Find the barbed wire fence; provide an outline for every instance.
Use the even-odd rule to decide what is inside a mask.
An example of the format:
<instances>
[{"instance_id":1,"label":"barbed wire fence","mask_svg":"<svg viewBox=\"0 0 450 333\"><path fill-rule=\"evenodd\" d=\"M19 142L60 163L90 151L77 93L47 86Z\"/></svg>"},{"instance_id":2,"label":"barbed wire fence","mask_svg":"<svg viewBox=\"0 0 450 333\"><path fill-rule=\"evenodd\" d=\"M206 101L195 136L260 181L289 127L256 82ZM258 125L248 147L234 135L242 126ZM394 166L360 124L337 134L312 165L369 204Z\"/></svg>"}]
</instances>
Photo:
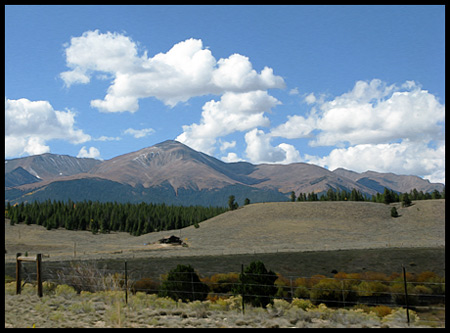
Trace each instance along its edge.
<instances>
[{"instance_id":1,"label":"barbed wire fence","mask_svg":"<svg viewBox=\"0 0 450 333\"><path fill-rule=\"evenodd\" d=\"M182 287L167 291L195 299L202 292L198 287L202 284L207 286L207 298L211 300L239 295L242 299L242 309L244 313L244 300L254 297L276 299L280 299L291 303L295 298L308 300L317 305L322 303L330 307L349 308L356 306L376 306L399 307L405 308L409 323L409 310L425 310L436 311L445 310L445 279L439 279L435 281L416 281L409 279L404 267L396 279L352 277L352 274L345 274L341 277L326 277L322 275L309 276L283 275L278 274L275 282L276 294L256 294L251 291L269 289L274 284L252 283L245 282L246 289L242 289L242 281L240 281L238 272L225 273L221 272L208 272L196 273L201 279L195 282L194 273L186 272L177 272L178 280L172 280L173 285ZM147 273L129 266L128 262L124 260L122 269L118 268L113 269L104 267L100 268L95 261L91 262L73 261L69 267L46 269L44 262L42 272L37 272L34 265L27 260L20 265L20 276L16 281L18 293L26 283L36 285L39 291L38 281L42 281L54 286L64 284L71 286L78 292L85 291L93 292L106 291L119 291L124 293L123 299L127 304L129 295L139 292L150 294L157 294L161 292L161 287L168 274L160 274L157 278L149 277ZM271 274L261 274L243 273L247 276L262 278ZM442 324L443 320L427 320Z\"/></svg>"}]
</instances>

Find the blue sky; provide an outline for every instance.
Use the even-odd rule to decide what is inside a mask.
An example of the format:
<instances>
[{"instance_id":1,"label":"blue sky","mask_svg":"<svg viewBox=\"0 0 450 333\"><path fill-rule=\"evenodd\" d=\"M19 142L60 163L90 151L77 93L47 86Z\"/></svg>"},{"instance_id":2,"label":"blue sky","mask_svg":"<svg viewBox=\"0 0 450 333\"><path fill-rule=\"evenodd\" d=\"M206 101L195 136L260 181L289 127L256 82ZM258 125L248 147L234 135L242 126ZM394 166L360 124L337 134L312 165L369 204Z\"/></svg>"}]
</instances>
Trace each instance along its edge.
<instances>
[{"instance_id":1,"label":"blue sky","mask_svg":"<svg viewBox=\"0 0 450 333\"><path fill-rule=\"evenodd\" d=\"M47 152L82 157L92 157L105 160L173 138L228 163L243 160L253 163L313 163L333 170L340 167L360 172L368 170L418 175L432 181L445 182L445 6L111 6L28 6L5 6L5 158L15 158Z\"/></svg>"}]
</instances>

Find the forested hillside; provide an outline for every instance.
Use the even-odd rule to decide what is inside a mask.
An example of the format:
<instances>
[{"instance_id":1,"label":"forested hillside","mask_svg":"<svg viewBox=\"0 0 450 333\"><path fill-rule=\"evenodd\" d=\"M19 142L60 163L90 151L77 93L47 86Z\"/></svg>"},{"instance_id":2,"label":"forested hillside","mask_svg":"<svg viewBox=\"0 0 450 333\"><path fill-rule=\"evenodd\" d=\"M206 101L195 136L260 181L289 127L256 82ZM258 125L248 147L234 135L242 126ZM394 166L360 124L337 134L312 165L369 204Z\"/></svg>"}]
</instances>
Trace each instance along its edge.
<instances>
[{"instance_id":1,"label":"forested hillside","mask_svg":"<svg viewBox=\"0 0 450 333\"><path fill-rule=\"evenodd\" d=\"M186 206L146 203L142 202L138 204L128 203L88 201L75 202L71 200L65 201L47 200L43 202L36 201L26 204L22 203L13 205L7 201L5 212L5 217L10 219L11 224L23 222L27 224L34 224L41 225L50 230L61 227L70 230L88 230L94 233L101 232L119 231L126 232L136 236L156 231L179 229L192 225L196 226L203 221L223 213L229 209L234 210L240 206L235 201L235 195L229 196L228 208L211 206L207 207L197 205ZM306 194L301 192L297 198L294 192L291 193L290 201L369 201L387 204L400 201L405 208L410 205L412 200L445 199L445 186L442 192L436 190L431 193L424 193L415 189L407 193L400 194L386 188L383 193L378 193L370 198L365 196L355 189L350 192L344 191L335 191L331 189L320 197L313 192ZM250 204L250 200L246 198L243 204Z\"/></svg>"},{"instance_id":2,"label":"forested hillside","mask_svg":"<svg viewBox=\"0 0 450 333\"><path fill-rule=\"evenodd\" d=\"M106 233L112 231L127 232L135 236L156 231L176 229L198 224L200 222L225 212L228 209L221 207L185 206L170 206L163 204L152 204L142 203L138 204L106 203L88 201L76 202L69 201L65 202L48 200L44 202L35 202L27 204L21 204L12 206L8 203L6 207L5 217L9 218L12 224L23 222L27 224L34 224L41 225L50 230L61 227L70 230L89 230L93 233Z\"/></svg>"}]
</instances>

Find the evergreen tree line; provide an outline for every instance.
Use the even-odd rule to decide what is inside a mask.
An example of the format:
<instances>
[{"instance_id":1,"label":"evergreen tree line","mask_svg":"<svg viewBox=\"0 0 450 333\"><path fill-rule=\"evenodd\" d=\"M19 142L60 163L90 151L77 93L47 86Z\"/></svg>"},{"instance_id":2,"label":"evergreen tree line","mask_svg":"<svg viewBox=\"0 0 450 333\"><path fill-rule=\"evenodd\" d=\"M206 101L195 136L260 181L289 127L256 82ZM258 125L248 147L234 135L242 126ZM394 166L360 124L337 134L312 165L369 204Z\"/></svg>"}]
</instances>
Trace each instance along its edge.
<instances>
[{"instance_id":1,"label":"evergreen tree line","mask_svg":"<svg viewBox=\"0 0 450 333\"><path fill-rule=\"evenodd\" d=\"M88 230L94 233L106 233L112 231L126 232L137 236L156 231L177 229L193 225L198 227L198 223L223 213L228 210L238 209L234 196L229 196L229 209L223 207L185 206L145 203L138 204L110 202L103 203L88 201L79 202L47 200L43 202L21 203L12 206L8 201L6 205L5 217L9 218L12 224L23 222L27 224L35 224L44 226L49 230L61 227L70 230ZM402 194L386 188L383 193L378 193L370 197L355 189L351 191L330 189L326 192L320 195L313 193L299 193L298 197L291 191L290 201L369 201L388 204L394 202L402 202L403 206L409 206L412 200L445 199L445 186L442 192L435 190L431 193L424 193L415 189ZM246 199L245 205L250 203L250 200Z\"/></svg>"},{"instance_id":2,"label":"evergreen tree line","mask_svg":"<svg viewBox=\"0 0 450 333\"><path fill-rule=\"evenodd\" d=\"M292 202L297 201L301 202L310 201L368 201L388 204L394 202L398 202L409 203L404 205L408 206L414 200L445 199L445 186L442 192L435 190L430 193L425 193L422 191L418 191L415 188L408 193L401 193L385 188L383 193L378 193L372 196L363 195L359 190L354 189L350 192L345 190L335 190L331 188L326 192L319 195L313 192L309 193L300 193L297 197L294 191L291 192L290 199Z\"/></svg>"},{"instance_id":3,"label":"evergreen tree line","mask_svg":"<svg viewBox=\"0 0 450 333\"><path fill-rule=\"evenodd\" d=\"M199 222L209 219L226 211L225 207L178 206L161 204L143 203L138 204L109 202L104 203L88 201L78 202L69 201L65 202L48 200L43 202L21 203L13 206L8 202L6 206L5 217L10 218L10 224L21 223L42 225L48 229L64 228L68 230L88 230L94 233L107 233L111 231L127 232L136 236L156 231L177 229L193 225L197 227Z\"/></svg>"}]
</instances>

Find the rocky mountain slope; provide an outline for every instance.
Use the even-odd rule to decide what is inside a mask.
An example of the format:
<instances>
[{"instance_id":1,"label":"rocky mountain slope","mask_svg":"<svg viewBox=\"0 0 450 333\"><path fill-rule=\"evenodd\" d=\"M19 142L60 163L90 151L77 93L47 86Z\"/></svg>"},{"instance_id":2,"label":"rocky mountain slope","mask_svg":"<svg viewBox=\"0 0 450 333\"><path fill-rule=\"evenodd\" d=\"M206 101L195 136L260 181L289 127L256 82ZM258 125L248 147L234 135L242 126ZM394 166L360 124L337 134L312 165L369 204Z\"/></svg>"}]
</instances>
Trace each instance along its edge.
<instances>
[{"instance_id":1,"label":"rocky mountain slope","mask_svg":"<svg viewBox=\"0 0 450 333\"><path fill-rule=\"evenodd\" d=\"M89 171L94 166L101 163L101 161L90 158L78 158L66 155L59 155L46 153L46 154L30 156L16 159L5 160L5 180L8 175L10 180L10 184L14 186L14 184L21 183L20 185L43 180L54 180L66 176L70 176ZM21 181L17 181L20 177L25 178ZM18 169L21 170L19 175ZM16 173L18 175L14 177Z\"/></svg>"},{"instance_id":2,"label":"rocky mountain slope","mask_svg":"<svg viewBox=\"0 0 450 333\"><path fill-rule=\"evenodd\" d=\"M349 170L338 169L333 172L315 165L304 163L296 163L288 165L268 164L254 165L246 162L226 163L215 158L194 150L176 141L169 140L159 144L104 161L51 154L46 154L5 161L5 199L14 202L33 200L84 200L145 202L164 202L168 204L176 204L227 205L228 195L235 195L237 202L241 204L245 198L249 198L251 202L286 201L291 191L296 193L325 192L330 188L350 191L355 189L369 196L383 191L384 187L400 192L408 192L414 188L419 191L430 192L435 189L442 191L444 184L434 184L415 176L402 176L369 171L360 174Z\"/></svg>"},{"instance_id":3,"label":"rocky mountain slope","mask_svg":"<svg viewBox=\"0 0 450 333\"><path fill-rule=\"evenodd\" d=\"M167 182L176 192L178 188L192 189L196 190L220 188L233 184L252 185L256 180L245 175L256 167L248 163L232 163L228 164L205 154L196 151L176 141L166 141L160 144L114 158L97 165L88 172L92 175L135 186L139 184L146 188L157 186Z\"/></svg>"},{"instance_id":4,"label":"rocky mountain slope","mask_svg":"<svg viewBox=\"0 0 450 333\"><path fill-rule=\"evenodd\" d=\"M353 171L346 170L342 168L338 168L332 172L334 173L350 179L360 184L373 188L378 192L382 192L385 187L390 188L402 193L407 192L414 188L425 193L430 192L437 189L441 192L443 187L432 183L417 176L409 175L397 175L393 173L380 173L372 171L368 171L361 173L357 173Z\"/></svg>"}]
</instances>

